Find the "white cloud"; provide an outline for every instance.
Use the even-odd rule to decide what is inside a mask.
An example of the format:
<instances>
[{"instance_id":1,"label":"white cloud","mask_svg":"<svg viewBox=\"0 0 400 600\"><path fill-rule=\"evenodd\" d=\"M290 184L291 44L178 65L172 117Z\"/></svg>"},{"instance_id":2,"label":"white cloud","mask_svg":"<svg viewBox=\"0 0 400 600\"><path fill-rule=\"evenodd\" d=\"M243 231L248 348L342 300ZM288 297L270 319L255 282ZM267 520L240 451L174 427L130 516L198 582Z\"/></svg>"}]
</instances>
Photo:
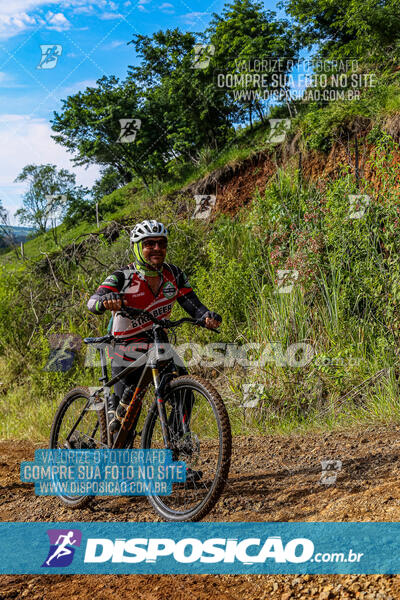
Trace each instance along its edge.
<instances>
[{"instance_id":1,"label":"white cloud","mask_svg":"<svg viewBox=\"0 0 400 600\"><path fill-rule=\"evenodd\" d=\"M126 45L128 43L124 40L115 40L110 43L105 45L103 48L105 50L112 50L119 47Z\"/></svg>"},{"instance_id":2,"label":"white cloud","mask_svg":"<svg viewBox=\"0 0 400 600\"><path fill-rule=\"evenodd\" d=\"M123 16L119 13L103 12L105 13L101 13L98 15L100 19L105 20L109 20L118 19L122 17Z\"/></svg>"},{"instance_id":3,"label":"white cloud","mask_svg":"<svg viewBox=\"0 0 400 600\"><path fill-rule=\"evenodd\" d=\"M106 9L109 4L108 0L62 0L59 4L66 8L72 8L75 15L76 14L87 14L92 13L95 8L100 9Z\"/></svg>"},{"instance_id":4,"label":"white cloud","mask_svg":"<svg viewBox=\"0 0 400 600\"><path fill-rule=\"evenodd\" d=\"M68 20L63 13L54 13L50 12L46 14L47 22L47 29L54 30L59 32L64 31L70 29L71 24Z\"/></svg>"},{"instance_id":5,"label":"white cloud","mask_svg":"<svg viewBox=\"0 0 400 600\"><path fill-rule=\"evenodd\" d=\"M65 5L65 7L79 7L88 5L92 5L95 7L100 8L104 8L109 4L108 0L62 0L62 1L58 3Z\"/></svg>"},{"instance_id":6,"label":"white cloud","mask_svg":"<svg viewBox=\"0 0 400 600\"><path fill-rule=\"evenodd\" d=\"M168 14L172 14L175 12L174 9L173 5L167 2L164 2L159 8L163 13Z\"/></svg>"},{"instance_id":7,"label":"white cloud","mask_svg":"<svg viewBox=\"0 0 400 600\"><path fill-rule=\"evenodd\" d=\"M200 20L200 22L204 22L204 19L208 17L210 13L204 12L191 12L193 13L188 13L184 15L181 15L181 17L185 22L186 23L190 25L198 24Z\"/></svg>"},{"instance_id":8,"label":"white cloud","mask_svg":"<svg viewBox=\"0 0 400 600\"><path fill-rule=\"evenodd\" d=\"M78 15L82 14L85 15L89 15L93 14L94 10L94 9L93 5L87 5L89 6L84 6L78 7L73 10L73 13Z\"/></svg>"},{"instance_id":9,"label":"white cloud","mask_svg":"<svg viewBox=\"0 0 400 600\"><path fill-rule=\"evenodd\" d=\"M25 13L21 13L13 15L2 14L0 13L0 40L4 40L14 36L37 24L36 19L32 17Z\"/></svg>"},{"instance_id":10,"label":"white cloud","mask_svg":"<svg viewBox=\"0 0 400 600\"><path fill-rule=\"evenodd\" d=\"M50 5L58 5L57 9L70 8L77 10L84 10L92 6L96 8L106 8L108 5L112 11L119 5L111 0L30 0L15 0L9 1L3 0L0 4L0 15L16 16L21 13L31 12L44 7L50 7Z\"/></svg>"},{"instance_id":11,"label":"white cloud","mask_svg":"<svg viewBox=\"0 0 400 600\"><path fill-rule=\"evenodd\" d=\"M23 192L25 188L19 184L13 184L14 180L26 164L42 164L49 163L54 164L59 168L65 168L77 174L77 183L90 188L99 174L99 169L93 165L86 170L82 167L74 167L70 161L72 155L68 153L50 137L52 132L49 123L44 119L31 117L27 115L3 114L0 117L0 198L4 198L5 207L14 212L21 204L19 197Z\"/></svg>"},{"instance_id":12,"label":"white cloud","mask_svg":"<svg viewBox=\"0 0 400 600\"><path fill-rule=\"evenodd\" d=\"M47 25L47 29L58 31L64 31L72 26L61 10L66 9L71 9L76 14L90 14L96 9L106 11L107 7L113 11L118 8L117 4L111 0L6 0L0 0L0 40L8 39L30 29L36 25ZM51 12L51 18L46 21L41 18L41 14L45 8L50 9L52 7L60 12ZM109 15L113 14L113 17L109 16L103 18L120 18L119 14L108 12L103 13Z\"/></svg>"},{"instance_id":13,"label":"white cloud","mask_svg":"<svg viewBox=\"0 0 400 600\"><path fill-rule=\"evenodd\" d=\"M9 2L3 1L0 6L0 16L6 16L15 17L19 15L39 8L44 5L48 5L60 3L58 0L14 0Z\"/></svg>"}]
</instances>

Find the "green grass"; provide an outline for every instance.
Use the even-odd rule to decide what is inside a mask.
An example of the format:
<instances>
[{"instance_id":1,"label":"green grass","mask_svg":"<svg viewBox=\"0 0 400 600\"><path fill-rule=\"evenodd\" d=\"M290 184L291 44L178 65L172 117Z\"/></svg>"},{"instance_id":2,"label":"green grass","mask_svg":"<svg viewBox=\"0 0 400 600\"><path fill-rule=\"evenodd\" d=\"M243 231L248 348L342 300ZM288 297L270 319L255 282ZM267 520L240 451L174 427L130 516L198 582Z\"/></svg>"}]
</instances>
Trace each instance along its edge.
<instances>
[{"instance_id":1,"label":"green grass","mask_svg":"<svg viewBox=\"0 0 400 600\"><path fill-rule=\"evenodd\" d=\"M220 336L186 326L179 331L178 343L190 341L200 344L211 342L272 345L266 365L254 368L192 368L216 384L227 403L234 435L286 434L314 429L399 421L400 411L395 361L400 329L397 306L400 301L399 228L394 226L399 206L397 187L398 172L392 164L393 148L387 139L376 138L377 153L375 169L386 182L384 203L375 198L363 221L348 220L348 195L356 190L352 174L343 174L337 181L327 182L324 191L311 184L300 183L295 170L279 170L269 183L264 194L256 194L251 205L233 217L220 215L211 224L194 221L177 213L177 207L164 198L215 169L267 148L265 125L242 132L233 145L218 156L204 152L204 163L166 184L155 184L149 193L141 188L133 195L133 183L104 198L106 222L129 216L133 221L152 216L169 224L171 235L168 259L184 268L203 303L223 316ZM95 260L87 255L75 264L65 264L62 258L57 262L60 278L58 286L50 274L36 268L38 259L61 250L82 235L97 231L96 224L81 223L74 228L58 227L58 247L49 232L25 244L26 262L18 261L11 253L0 255L0 272L4 285L0 287L0 339L4 342L0 363L0 438L47 440L55 410L64 393L77 385L97 385L99 372L84 367L84 348L74 368L64 374L43 371L48 351L48 334L56 332L72 332L82 336L104 334L108 318L91 316L86 309L87 296L94 291L104 275L128 260L127 237L123 235L111 245L102 243L94 247ZM243 408L243 383L256 383L264 386L259 409L245 415ZM287 363L288 351L295 344L307 344L313 348L313 359L301 368ZM291 293L281 294L276 287L278 269L297 269L300 276ZM345 395L380 369L392 366L391 377L370 383L355 398L342 402ZM33 315L32 299L42 293L35 307L39 324ZM183 316L182 308L175 308L173 318ZM392 107L398 102L393 95Z\"/></svg>"}]
</instances>

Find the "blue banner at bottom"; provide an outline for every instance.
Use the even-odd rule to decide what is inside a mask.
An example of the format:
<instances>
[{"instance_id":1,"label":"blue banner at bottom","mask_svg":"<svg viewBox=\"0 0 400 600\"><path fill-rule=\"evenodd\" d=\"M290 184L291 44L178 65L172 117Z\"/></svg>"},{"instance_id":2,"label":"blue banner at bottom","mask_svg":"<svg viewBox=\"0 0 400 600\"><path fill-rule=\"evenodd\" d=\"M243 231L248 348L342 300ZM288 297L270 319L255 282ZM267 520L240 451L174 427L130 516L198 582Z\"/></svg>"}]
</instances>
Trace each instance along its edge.
<instances>
[{"instance_id":1,"label":"blue banner at bottom","mask_svg":"<svg viewBox=\"0 0 400 600\"><path fill-rule=\"evenodd\" d=\"M0 574L292 574L396 574L400 573L400 523L312 523L308 522L272 523L247 522L239 523L114 523L106 522L88 523L84 522L66 523L0 523Z\"/></svg>"}]
</instances>

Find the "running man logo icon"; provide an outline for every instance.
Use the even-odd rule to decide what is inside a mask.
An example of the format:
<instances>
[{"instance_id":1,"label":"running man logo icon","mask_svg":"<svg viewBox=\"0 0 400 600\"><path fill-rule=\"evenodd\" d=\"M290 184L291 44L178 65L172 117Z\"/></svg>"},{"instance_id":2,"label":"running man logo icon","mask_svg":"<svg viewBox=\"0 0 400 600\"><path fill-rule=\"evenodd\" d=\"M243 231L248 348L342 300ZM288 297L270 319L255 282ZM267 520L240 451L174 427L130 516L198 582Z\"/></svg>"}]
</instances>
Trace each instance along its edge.
<instances>
[{"instance_id":1,"label":"running man logo icon","mask_svg":"<svg viewBox=\"0 0 400 600\"><path fill-rule=\"evenodd\" d=\"M320 483L324 485L332 485L336 483L337 476L342 469L342 460L322 460L321 462L322 472L320 478Z\"/></svg>"},{"instance_id":2,"label":"running man logo icon","mask_svg":"<svg viewBox=\"0 0 400 600\"><path fill-rule=\"evenodd\" d=\"M141 119L124 119L119 119L120 126L121 130L118 138L117 143L130 143L135 141L137 133L141 126Z\"/></svg>"},{"instance_id":3,"label":"running man logo icon","mask_svg":"<svg viewBox=\"0 0 400 600\"><path fill-rule=\"evenodd\" d=\"M58 59L62 53L62 45L56 45L40 45L41 53L42 51L42 56L39 65L36 67L39 69L53 69L57 65Z\"/></svg>"},{"instance_id":4,"label":"running man logo icon","mask_svg":"<svg viewBox=\"0 0 400 600\"><path fill-rule=\"evenodd\" d=\"M250 383L252 384L242 384L243 398L243 402L242 406L245 408L256 408L259 404L263 393L265 388L265 384Z\"/></svg>"},{"instance_id":5,"label":"running man logo icon","mask_svg":"<svg viewBox=\"0 0 400 600\"><path fill-rule=\"evenodd\" d=\"M349 213L348 218L353 219L359 219L363 217L370 203L370 197L366 194L359 195L350 195L348 196L350 203Z\"/></svg>"},{"instance_id":6,"label":"running man logo icon","mask_svg":"<svg viewBox=\"0 0 400 600\"><path fill-rule=\"evenodd\" d=\"M48 357L46 365L42 368L46 371L57 371L66 372L72 367L74 360L76 351L80 349L81 345L81 340L80 336L69 334L54 334L49 337L50 353Z\"/></svg>"},{"instance_id":7,"label":"running man logo icon","mask_svg":"<svg viewBox=\"0 0 400 600\"><path fill-rule=\"evenodd\" d=\"M199 69L204 69L208 67L210 62L211 57L215 55L215 46L212 44L195 44L192 51L194 51L192 68Z\"/></svg>"},{"instance_id":8,"label":"running man logo icon","mask_svg":"<svg viewBox=\"0 0 400 600\"><path fill-rule=\"evenodd\" d=\"M287 270L277 269L277 290L273 293L291 293L296 281L297 281L299 276L299 272L295 269L291 269Z\"/></svg>"},{"instance_id":9,"label":"running man logo icon","mask_svg":"<svg viewBox=\"0 0 400 600\"><path fill-rule=\"evenodd\" d=\"M194 197L196 202L196 206L192 218L202 219L206 219L211 215L212 209L216 203L216 195L195 195Z\"/></svg>"},{"instance_id":10,"label":"running man logo icon","mask_svg":"<svg viewBox=\"0 0 400 600\"><path fill-rule=\"evenodd\" d=\"M69 566L72 562L75 552L75 548L80 546L82 537L82 534L80 530L63 529L51 529L46 531L49 538L50 546L48 555L42 566L48 568L54 567L56 568Z\"/></svg>"},{"instance_id":11,"label":"running man logo icon","mask_svg":"<svg viewBox=\"0 0 400 600\"><path fill-rule=\"evenodd\" d=\"M269 119L271 129L267 135L267 142L274 143L282 143L286 137L286 133L290 130L291 119Z\"/></svg>"}]
</instances>

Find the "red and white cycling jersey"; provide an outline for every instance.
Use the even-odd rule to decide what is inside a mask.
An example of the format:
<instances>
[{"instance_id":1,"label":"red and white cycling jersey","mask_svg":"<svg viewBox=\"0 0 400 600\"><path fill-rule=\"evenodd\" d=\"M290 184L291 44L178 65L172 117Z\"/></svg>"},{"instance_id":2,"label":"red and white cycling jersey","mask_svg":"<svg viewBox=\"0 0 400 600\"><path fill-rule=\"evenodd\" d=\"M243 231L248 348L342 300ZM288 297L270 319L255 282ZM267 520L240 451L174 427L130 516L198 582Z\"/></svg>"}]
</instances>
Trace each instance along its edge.
<instances>
[{"instance_id":1,"label":"red and white cycling jersey","mask_svg":"<svg viewBox=\"0 0 400 600\"><path fill-rule=\"evenodd\" d=\"M174 304L177 300L182 298L193 291L184 273L174 265L164 263L162 270L162 279L157 293L153 292L146 280L136 269L133 263L113 273L100 285L91 299L93 304L101 300L102 295L112 292L118 293L123 297L126 306L149 311L158 319L169 318ZM152 329L152 323L145 315L141 315L131 320L113 311L113 322L112 333L118 340L125 341L136 339L143 339L142 334ZM198 308L195 301L193 309Z\"/></svg>"}]
</instances>

